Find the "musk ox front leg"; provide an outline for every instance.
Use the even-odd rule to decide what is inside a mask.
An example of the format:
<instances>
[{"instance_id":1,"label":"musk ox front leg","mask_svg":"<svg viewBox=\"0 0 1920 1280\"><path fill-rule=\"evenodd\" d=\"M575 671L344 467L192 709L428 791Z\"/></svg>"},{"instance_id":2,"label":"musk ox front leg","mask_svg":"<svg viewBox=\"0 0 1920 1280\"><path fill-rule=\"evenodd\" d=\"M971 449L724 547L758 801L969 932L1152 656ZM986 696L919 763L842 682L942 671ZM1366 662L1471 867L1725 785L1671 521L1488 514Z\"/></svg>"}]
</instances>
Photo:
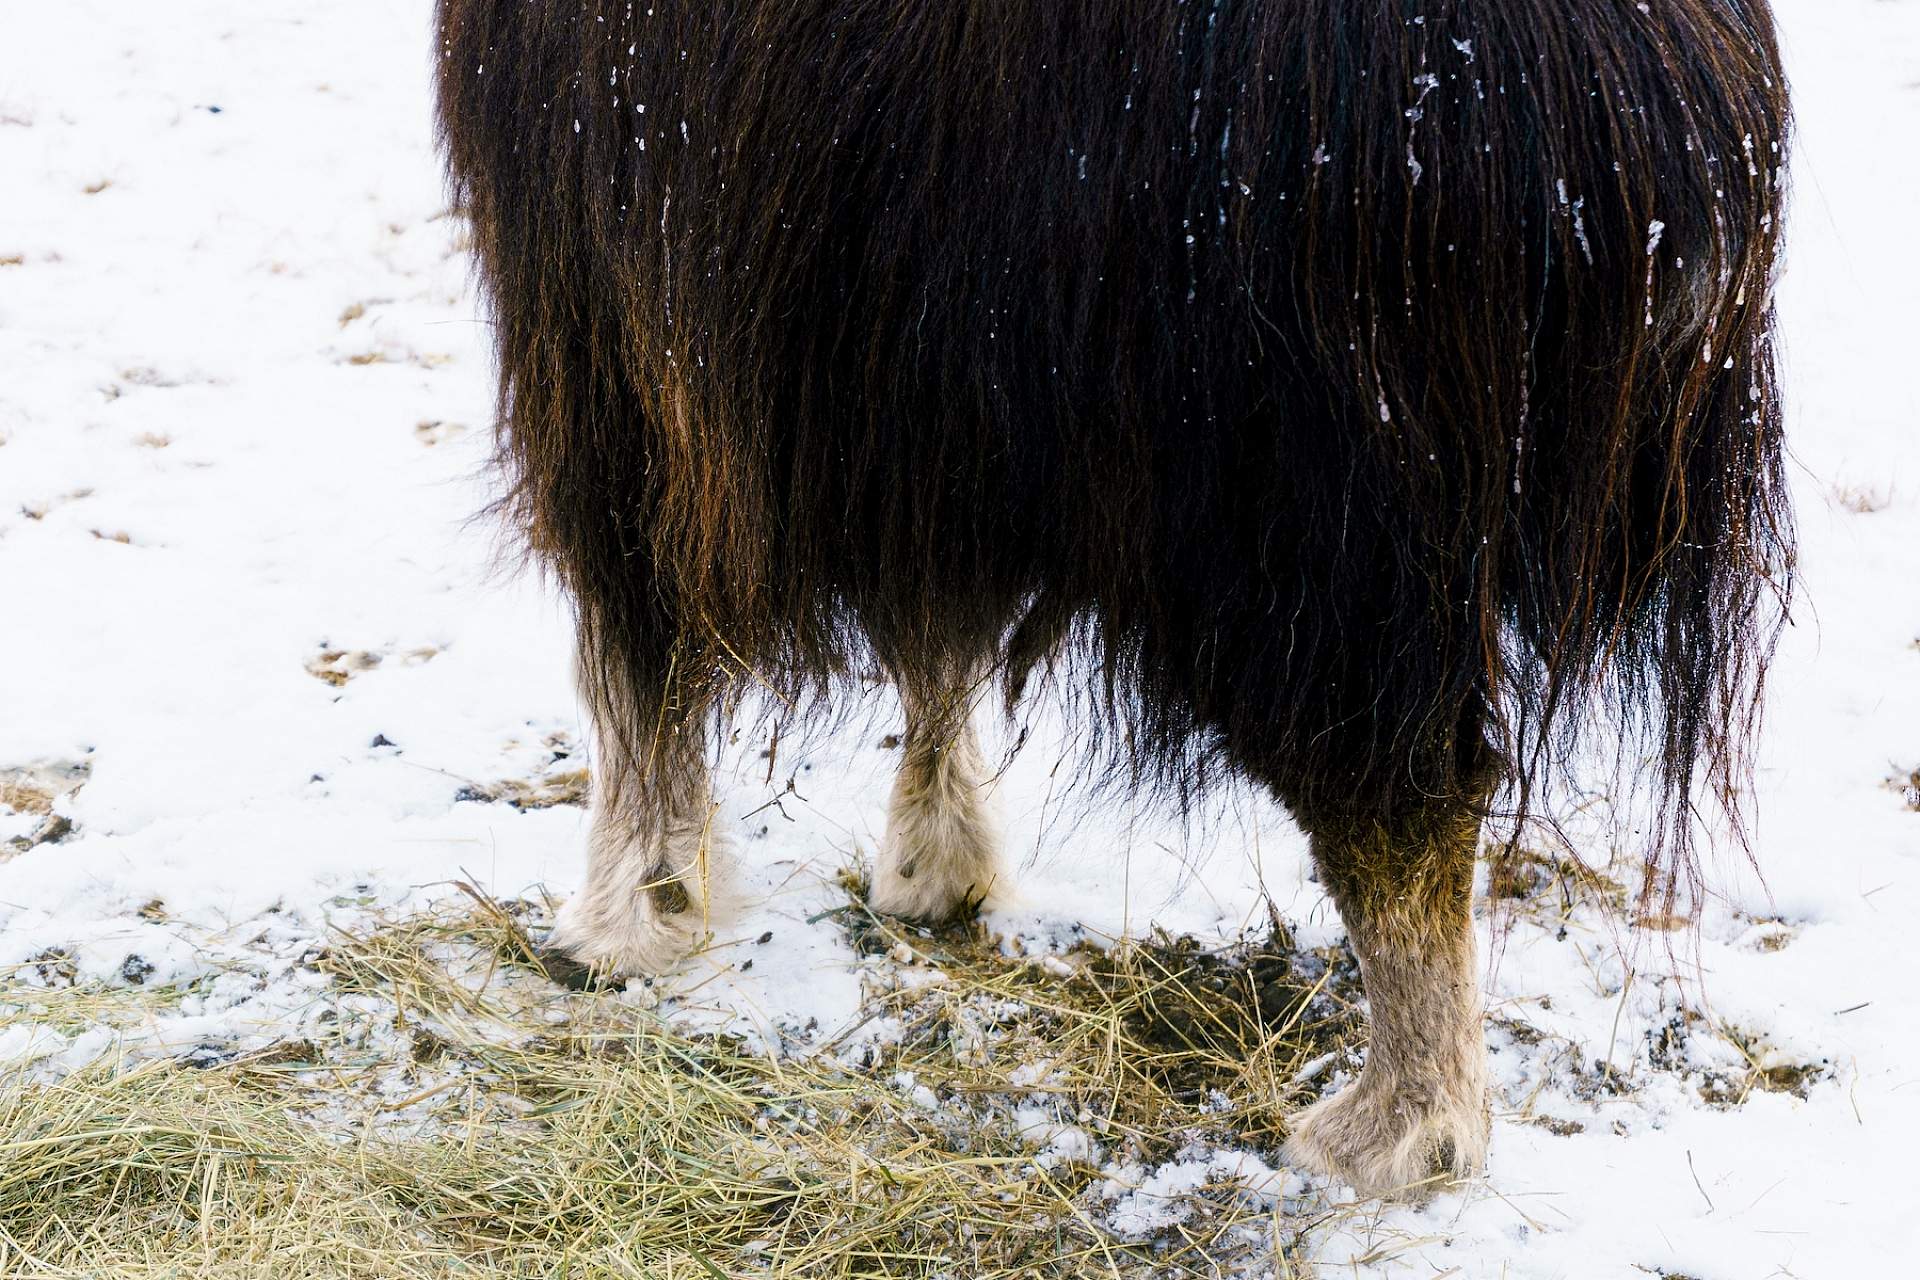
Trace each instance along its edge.
<instances>
[{"instance_id":1,"label":"musk ox front leg","mask_svg":"<svg viewBox=\"0 0 1920 1280\"><path fill-rule=\"evenodd\" d=\"M900 681L900 689L908 720L902 759L892 792L886 832L871 885L870 902L880 912L935 922L971 912L994 891L1000 880L999 835L988 796L991 781L970 719L978 683Z\"/></svg>"},{"instance_id":2,"label":"musk ox front leg","mask_svg":"<svg viewBox=\"0 0 1920 1280\"><path fill-rule=\"evenodd\" d=\"M1430 805L1398 820L1318 816L1309 822L1313 856L1348 928L1371 1010L1371 1040L1367 1062L1354 1084L1296 1117L1286 1153L1298 1165L1342 1179L1364 1194L1420 1200L1484 1168L1489 1135L1484 1034L1470 906L1480 819L1476 806Z\"/></svg>"},{"instance_id":3,"label":"musk ox front leg","mask_svg":"<svg viewBox=\"0 0 1920 1280\"><path fill-rule=\"evenodd\" d=\"M571 960L597 975L636 976L666 972L699 946L708 931L712 905L732 866L713 824L716 812L704 736L696 720L650 734L644 732L646 707L611 703L602 696L589 698L595 721L594 781L586 883L562 908L549 942Z\"/></svg>"}]
</instances>

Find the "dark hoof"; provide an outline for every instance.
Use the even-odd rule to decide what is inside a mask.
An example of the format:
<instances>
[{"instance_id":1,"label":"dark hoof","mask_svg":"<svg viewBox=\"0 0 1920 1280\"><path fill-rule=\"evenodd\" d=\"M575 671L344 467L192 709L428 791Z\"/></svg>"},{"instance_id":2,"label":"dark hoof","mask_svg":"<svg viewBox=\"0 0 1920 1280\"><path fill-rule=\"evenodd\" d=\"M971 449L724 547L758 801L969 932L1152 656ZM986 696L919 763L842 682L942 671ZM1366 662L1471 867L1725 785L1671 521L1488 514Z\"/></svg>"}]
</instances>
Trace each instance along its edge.
<instances>
[{"instance_id":1,"label":"dark hoof","mask_svg":"<svg viewBox=\"0 0 1920 1280\"><path fill-rule=\"evenodd\" d=\"M581 992L601 989L608 985L603 977L595 972L592 966L582 963L565 950L554 946L542 945L536 948L534 958L549 980L562 987Z\"/></svg>"}]
</instances>

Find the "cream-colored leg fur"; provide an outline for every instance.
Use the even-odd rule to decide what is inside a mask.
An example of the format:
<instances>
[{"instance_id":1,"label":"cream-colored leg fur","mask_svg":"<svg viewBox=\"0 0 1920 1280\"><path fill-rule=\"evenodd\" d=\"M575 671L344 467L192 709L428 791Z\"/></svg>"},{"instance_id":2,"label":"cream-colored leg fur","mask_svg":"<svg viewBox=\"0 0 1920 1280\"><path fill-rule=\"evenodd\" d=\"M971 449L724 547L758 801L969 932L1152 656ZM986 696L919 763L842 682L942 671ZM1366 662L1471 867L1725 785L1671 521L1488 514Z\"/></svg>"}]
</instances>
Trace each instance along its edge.
<instances>
[{"instance_id":1,"label":"cream-colored leg fur","mask_svg":"<svg viewBox=\"0 0 1920 1280\"><path fill-rule=\"evenodd\" d=\"M915 919L942 920L975 908L1000 888L999 835L988 796L990 781L971 722L973 689L962 685L927 696L902 690L908 720L901 765L892 792L886 833L878 859L869 899L878 911Z\"/></svg>"},{"instance_id":2,"label":"cream-colored leg fur","mask_svg":"<svg viewBox=\"0 0 1920 1280\"><path fill-rule=\"evenodd\" d=\"M590 834L587 882L561 909L549 942L576 961L600 974L626 976L653 975L668 971L699 946L708 933L716 904L730 880L731 860L723 843L714 837L711 781L701 750L682 750L674 754L694 776L674 779L673 787L689 799L673 805L671 815L654 819L633 817L633 813L655 813L659 807L623 804L639 783L632 777L616 775L618 755L602 749L596 757L594 811Z\"/></svg>"},{"instance_id":3,"label":"cream-colored leg fur","mask_svg":"<svg viewBox=\"0 0 1920 1280\"><path fill-rule=\"evenodd\" d=\"M1355 1083L1295 1117L1286 1152L1291 1163L1344 1180L1362 1194L1421 1200L1484 1169L1489 1135L1485 1049L1476 954L1470 918L1471 878L1478 822L1461 815L1398 838L1377 829L1342 847L1329 847L1316 832L1315 853L1348 927L1370 1005L1371 1037L1367 1062Z\"/></svg>"}]
</instances>

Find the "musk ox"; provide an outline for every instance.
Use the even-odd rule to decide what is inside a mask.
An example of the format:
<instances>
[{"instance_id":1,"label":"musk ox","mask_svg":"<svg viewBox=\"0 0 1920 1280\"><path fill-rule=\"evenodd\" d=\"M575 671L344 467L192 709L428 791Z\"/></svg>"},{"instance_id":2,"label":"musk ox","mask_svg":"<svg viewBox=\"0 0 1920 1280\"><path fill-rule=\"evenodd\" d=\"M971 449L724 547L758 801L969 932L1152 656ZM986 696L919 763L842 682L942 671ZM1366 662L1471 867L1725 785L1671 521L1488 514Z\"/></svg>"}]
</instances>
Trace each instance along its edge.
<instances>
[{"instance_id":1,"label":"musk ox","mask_svg":"<svg viewBox=\"0 0 1920 1280\"><path fill-rule=\"evenodd\" d=\"M1649 780L1648 894L1691 883L1702 803L1739 819L1749 740L1792 566L1771 316L1788 114L1770 14L1759 0L440 0L439 128L495 326L505 513L576 604L579 683L596 731L596 802L588 876L556 930L574 957L616 972L661 970L696 940L714 861L708 744L751 691L801 718L872 665L898 685L909 723L871 902L925 919L971 910L1001 876L971 716L987 700L1009 708L1036 671L1087 719L1102 777L1180 798L1223 773L1269 788L1297 818L1359 958L1372 1017L1370 1056L1356 1083L1297 1118L1292 1158L1377 1193L1479 1169L1488 1143L1484 1052L1469 902L1483 818L1522 819L1574 756L1604 747Z\"/></svg>"}]
</instances>

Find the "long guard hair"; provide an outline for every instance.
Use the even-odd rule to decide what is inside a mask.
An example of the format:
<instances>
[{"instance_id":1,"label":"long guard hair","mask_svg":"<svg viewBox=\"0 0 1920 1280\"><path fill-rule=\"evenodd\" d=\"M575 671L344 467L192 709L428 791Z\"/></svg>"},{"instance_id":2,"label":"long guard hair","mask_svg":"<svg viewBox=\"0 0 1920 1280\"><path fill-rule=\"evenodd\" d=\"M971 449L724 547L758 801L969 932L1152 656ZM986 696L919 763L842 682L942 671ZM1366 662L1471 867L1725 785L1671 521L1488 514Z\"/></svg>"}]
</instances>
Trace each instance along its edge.
<instances>
[{"instance_id":1,"label":"long guard hair","mask_svg":"<svg viewBox=\"0 0 1920 1280\"><path fill-rule=\"evenodd\" d=\"M496 327L506 511L577 601L584 689L615 751L667 791L701 725L757 687L804 709L870 660L919 687L986 669L1014 696L1038 667L1095 710L1115 778L1184 793L1218 762L1269 784L1300 813L1385 813L1467 795L1498 771L1521 817L1578 753L1598 745L1654 783L1649 891L1670 895L1695 876L1699 796L1738 822L1763 672L1790 592L1791 558L1771 311L1788 127L1785 88L1765 0L940 0L441 0L440 130Z\"/></svg>"}]
</instances>

